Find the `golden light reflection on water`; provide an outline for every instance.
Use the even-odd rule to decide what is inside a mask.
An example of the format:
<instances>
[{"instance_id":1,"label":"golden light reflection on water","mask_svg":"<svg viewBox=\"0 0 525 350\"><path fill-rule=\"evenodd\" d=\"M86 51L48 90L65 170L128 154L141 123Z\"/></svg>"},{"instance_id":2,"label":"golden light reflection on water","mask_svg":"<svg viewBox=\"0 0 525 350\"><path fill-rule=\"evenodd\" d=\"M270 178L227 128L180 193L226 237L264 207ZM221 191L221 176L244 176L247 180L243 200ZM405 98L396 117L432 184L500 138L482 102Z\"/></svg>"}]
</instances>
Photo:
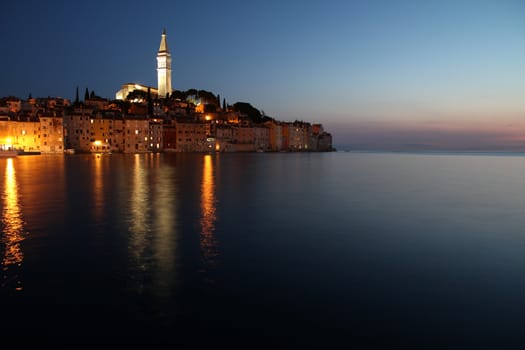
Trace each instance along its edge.
<instances>
[{"instance_id":1,"label":"golden light reflection on water","mask_svg":"<svg viewBox=\"0 0 525 350\"><path fill-rule=\"evenodd\" d=\"M208 270L216 265L216 258L219 254L217 241L214 234L216 219L217 221L216 212L215 179L213 159L211 155L204 155L203 173L201 187L201 216L200 223L201 227L200 244L204 262L204 269Z\"/></svg>"},{"instance_id":2,"label":"golden light reflection on water","mask_svg":"<svg viewBox=\"0 0 525 350\"><path fill-rule=\"evenodd\" d=\"M21 216L21 212L18 199L18 188L15 169L12 158L6 160L6 168L4 177L5 187L3 198L2 223L3 229L3 233L1 238L1 242L4 248L4 253L2 259L3 276L2 281L2 288L13 285L15 290L20 291L24 288L18 272L22 264L24 257L20 244L24 239L24 224Z\"/></svg>"},{"instance_id":3,"label":"golden light reflection on water","mask_svg":"<svg viewBox=\"0 0 525 350\"><path fill-rule=\"evenodd\" d=\"M153 245L153 250L157 265L154 272L154 285L155 293L160 296L169 296L172 290L177 277L176 261L177 249L177 235L176 222L178 221L177 210L177 191L174 185L174 168L167 166L161 166L159 161L160 155L155 153L154 158L155 162L152 164L155 169L156 183L154 190L155 201L153 207L152 216L155 229L155 235Z\"/></svg>"},{"instance_id":4,"label":"golden light reflection on water","mask_svg":"<svg viewBox=\"0 0 525 350\"><path fill-rule=\"evenodd\" d=\"M104 210L104 201L103 174L103 170L102 157L100 154L96 154L95 158L94 169L94 179L93 183L94 189L93 188L94 193L95 205L95 219L100 220Z\"/></svg>"},{"instance_id":5,"label":"golden light reflection on water","mask_svg":"<svg viewBox=\"0 0 525 350\"><path fill-rule=\"evenodd\" d=\"M148 259L144 257L145 251L148 245L148 233L149 231L147 222L148 208L148 195L149 189L147 179L147 174L140 154L134 156L130 203L130 232L131 234L128 247L131 255L132 270L130 275L131 281L137 291L142 293L144 286L144 275L148 268Z\"/></svg>"}]
</instances>

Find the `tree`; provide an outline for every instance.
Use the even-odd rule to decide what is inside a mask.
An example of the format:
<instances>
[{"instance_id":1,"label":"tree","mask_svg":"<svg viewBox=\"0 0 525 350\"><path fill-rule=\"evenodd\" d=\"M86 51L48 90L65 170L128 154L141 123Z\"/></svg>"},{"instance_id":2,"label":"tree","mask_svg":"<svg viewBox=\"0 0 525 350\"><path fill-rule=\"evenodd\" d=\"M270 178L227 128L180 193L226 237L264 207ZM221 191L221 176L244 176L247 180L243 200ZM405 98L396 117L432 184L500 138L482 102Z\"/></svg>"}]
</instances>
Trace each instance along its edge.
<instances>
[{"instance_id":1,"label":"tree","mask_svg":"<svg viewBox=\"0 0 525 350\"><path fill-rule=\"evenodd\" d=\"M32 99L32 95L30 91L28 98L28 100Z\"/></svg>"},{"instance_id":2,"label":"tree","mask_svg":"<svg viewBox=\"0 0 525 350\"><path fill-rule=\"evenodd\" d=\"M89 99L89 91L87 87L85 90L84 98L84 102L85 101Z\"/></svg>"},{"instance_id":3,"label":"tree","mask_svg":"<svg viewBox=\"0 0 525 350\"><path fill-rule=\"evenodd\" d=\"M76 90L75 104L77 104L78 106L79 102L79 90L77 85Z\"/></svg>"},{"instance_id":4,"label":"tree","mask_svg":"<svg viewBox=\"0 0 525 350\"><path fill-rule=\"evenodd\" d=\"M220 94L218 94L217 97L217 104L216 104L219 109L221 105L220 100Z\"/></svg>"},{"instance_id":5,"label":"tree","mask_svg":"<svg viewBox=\"0 0 525 350\"><path fill-rule=\"evenodd\" d=\"M214 104L210 104L206 103L205 105L204 103L204 112L207 113L212 113L216 112L217 108L218 107Z\"/></svg>"},{"instance_id":6,"label":"tree","mask_svg":"<svg viewBox=\"0 0 525 350\"><path fill-rule=\"evenodd\" d=\"M150 88L148 86L147 95L148 111L148 115L151 116L153 115L153 100L152 100Z\"/></svg>"},{"instance_id":7,"label":"tree","mask_svg":"<svg viewBox=\"0 0 525 350\"><path fill-rule=\"evenodd\" d=\"M187 90L186 93L186 97L192 95L198 96L196 95L198 95L198 91L197 90L192 88L192 89Z\"/></svg>"},{"instance_id":8,"label":"tree","mask_svg":"<svg viewBox=\"0 0 525 350\"><path fill-rule=\"evenodd\" d=\"M227 112L226 103L226 101L224 97L223 100L222 108L224 112Z\"/></svg>"},{"instance_id":9,"label":"tree","mask_svg":"<svg viewBox=\"0 0 525 350\"><path fill-rule=\"evenodd\" d=\"M198 92L198 96L201 100L202 103L213 104L219 107L220 105L221 104L217 105L217 97L211 92L204 90L199 90Z\"/></svg>"},{"instance_id":10,"label":"tree","mask_svg":"<svg viewBox=\"0 0 525 350\"><path fill-rule=\"evenodd\" d=\"M185 92L177 90L173 90L173 92L171 94L172 99L186 100L186 96Z\"/></svg>"},{"instance_id":11,"label":"tree","mask_svg":"<svg viewBox=\"0 0 525 350\"><path fill-rule=\"evenodd\" d=\"M254 107L249 103L243 102L236 102L232 107L233 110L238 112L249 117L250 120L255 123L261 123L263 120L262 116L259 110Z\"/></svg>"},{"instance_id":12,"label":"tree","mask_svg":"<svg viewBox=\"0 0 525 350\"><path fill-rule=\"evenodd\" d=\"M94 90L92 90L90 95L90 99L94 99L96 96Z\"/></svg>"},{"instance_id":13,"label":"tree","mask_svg":"<svg viewBox=\"0 0 525 350\"><path fill-rule=\"evenodd\" d=\"M136 89L128 93L126 100L132 101L136 100L140 102L147 100L147 92L140 90L139 90Z\"/></svg>"}]
</instances>

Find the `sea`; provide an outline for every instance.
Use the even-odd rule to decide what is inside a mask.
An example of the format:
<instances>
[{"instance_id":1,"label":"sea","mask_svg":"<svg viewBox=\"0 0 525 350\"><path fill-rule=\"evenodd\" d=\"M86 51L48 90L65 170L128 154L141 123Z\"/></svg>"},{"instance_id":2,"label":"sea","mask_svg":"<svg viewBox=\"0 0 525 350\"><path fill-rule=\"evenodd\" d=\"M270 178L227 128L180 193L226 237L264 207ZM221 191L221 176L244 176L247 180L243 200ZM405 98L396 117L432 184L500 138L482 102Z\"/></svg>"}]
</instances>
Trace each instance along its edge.
<instances>
[{"instance_id":1,"label":"sea","mask_svg":"<svg viewBox=\"0 0 525 350\"><path fill-rule=\"evenodd\" d=\"M525 319L525 154L330 152L326 153L114 154L34 155L0 159L0 258L1 266L0 311L2 342L46 344L75 348L83 344L144 344L153 346L192 344L244 344L247 349L268 343L268 348L336 348L353 344L429 348L462 348L491 344L498 348L521 341Z\"/></svg>"}]
</instances>

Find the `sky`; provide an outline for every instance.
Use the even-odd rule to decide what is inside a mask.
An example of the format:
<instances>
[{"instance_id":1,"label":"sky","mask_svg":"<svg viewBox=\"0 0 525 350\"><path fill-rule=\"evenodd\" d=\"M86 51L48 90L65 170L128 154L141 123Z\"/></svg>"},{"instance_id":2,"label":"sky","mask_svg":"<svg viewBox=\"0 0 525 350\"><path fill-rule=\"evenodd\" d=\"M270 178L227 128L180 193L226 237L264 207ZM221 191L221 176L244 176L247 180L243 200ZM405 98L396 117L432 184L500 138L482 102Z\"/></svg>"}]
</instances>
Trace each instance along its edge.
<instances>
[{"instance_id":1,"label":"sky","mask_svg":"<svg viewBox=\"0 0 525 350\"><path fill-rule=\"evenodd\" d=\"M123 2L92 0L78 2L58 1L11 1L2 5L0 17L0 96L34 97L59 96L74 99L77 85L82 94L86 87L102 97L113 98L123 83L134 82L156 86L156 56L162 31L165 27L172 58L172 87L181 91L193 88L211 91L232 103L240 101L249 103L277 120L319 122L333 135L335 145L345 145L357 149L446 149L525 150L525 0L509 0L345 1L333 0L287 1L283 0L165 1L150 2L130 0Z\"/></svg>"}]
</instances>

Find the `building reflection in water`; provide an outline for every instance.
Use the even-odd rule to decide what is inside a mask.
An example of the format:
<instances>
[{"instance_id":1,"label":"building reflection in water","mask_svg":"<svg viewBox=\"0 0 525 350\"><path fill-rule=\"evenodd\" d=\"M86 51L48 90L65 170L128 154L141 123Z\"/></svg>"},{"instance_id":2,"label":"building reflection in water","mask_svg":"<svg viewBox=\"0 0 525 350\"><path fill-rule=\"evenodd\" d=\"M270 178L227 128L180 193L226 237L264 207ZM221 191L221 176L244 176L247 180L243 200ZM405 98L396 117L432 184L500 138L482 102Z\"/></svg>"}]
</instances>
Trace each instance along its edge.
<instances>
[{"instance_id":1,"label":"building reflection in water","mask_svg":"<svg viewBox=\"0 0 525 350\"><path fill-rule=\"evenodd\" d=\"M178 216L177 215L177 193L174 184L175 173L174 168L165 164L161 167L160 160L160 154L152 154L152 167L156 170L154 171L155 185L154 192L155 200L152 209L152 215L155 235L153 245L153 251L157 265L154 271L153 281L154 291L157 296L167 297L171 296L178 276L176 267L177 247L176 243L178 238L177 227Z\"/></svg>"},{"instance_id":2,"label":"building reflection in water","mask_svg":"<svg viewBox=\"0 0 525 350\"><path fill-rule=\"evenodd\" d=\"M14 290L19 291L23 289L20 273L21 267L24 257L20 244L24 239L25 233L18 197L18 188L15 170L12 157L6 160L6 167L4 179L5 181L5 189L3 195L2 223L3 229L1 241L4 250L2 260L2 288L9 288L13 287Z\"/></svg>"},{"instance_id":3,"label":"building reflection in water","mask_svg":"<svg viewBox=\"0 0 525 350\"><path fill-rule=\"evenodd\" d=\"M214 235L216 219L217 221L216 210L215 179L213 159L212 155L204 155L203 174L201 188L201 216L200 223L201 229L200 240L200 244L203 260L203 272L208 273L213 269L217 262L217 258L219 254L217 241Z\"/></svg>"},{"instance_id":4,"label":"building reflection in water","mask_svg":"<svg viewBox=\"0 0 525 350\"><path fill-rule=\"evenodd\" d=\"M147 178L147 173L140 154L134 154L134 163L132 177L130 201L130 237L128 245L131 261L130 282L132 286L137 292L142 293L144 288L144 282L145 274L148 269L148 259L145 255L149 237L148 220L149 211L148 204L149 199L148 195L149 189Z\"/></svg>"},{"instance_id":5,"label":"building reflection in water","mask_svg":"<svg viewBox=\"0 0 525 350\"><path fill-rule=\"evenodd\" d=\"M173 181L175 174L174 168L167 164L163 164L159 154L135 154L133 160L132 172L130 174L130 187L128 220L129 228L128 250L129 254L129 264L128 287L135 293L145 295L154 295L165 300L171 297L176 286L177 278L177 253L176 249L177 235L177 222L176 189Z\"/></svg>"}]
</instances>

